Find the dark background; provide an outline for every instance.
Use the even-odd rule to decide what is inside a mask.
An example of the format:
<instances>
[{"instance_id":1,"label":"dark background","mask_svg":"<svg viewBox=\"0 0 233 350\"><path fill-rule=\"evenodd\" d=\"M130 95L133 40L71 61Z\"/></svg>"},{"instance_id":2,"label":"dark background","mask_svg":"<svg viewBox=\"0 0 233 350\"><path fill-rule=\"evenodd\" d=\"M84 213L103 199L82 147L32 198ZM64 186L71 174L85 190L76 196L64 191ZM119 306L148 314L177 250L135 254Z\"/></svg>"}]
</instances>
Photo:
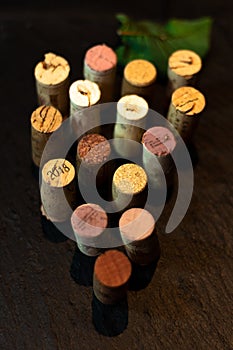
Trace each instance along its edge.
<instances>
[{"instance_id":1,"label":"dark background","mask_svg":"<svg viewBox=\"0 0 233 350\"><path fill-rule=\"evenodd\" d=\"M0 6L1 146L1 241L0 296L1 330L0 345L1 350L23 349L66 350L104 349L142 350L233 349L232 327L233 289L232 188L232 156L233 152L232 137L232 114L233 106L232 93L233 69L232 65L233 49L232 1L211 1L207 0L187 1L149 1L137 4L133 1L106 2L102 0L94 2L80 1L33 2L2 1ZM38 182L33 176L31 170L30 137L30 114L37 107L33 71L35 65L49 49L69 59L71 67L71 80L82 77L82 62L85 49L94 43L104 42L115 48L118 42L116 12L122 12L139 19L150 19L164 21L172 17L185 18L194 18L202 16L212 16L214 20L210 51L204 62L198 86L207 98L207 107L200 123L195 139L198 156L198 162L194 169L195 182L193 197L187 214L177 229L169 235L163 233L172 205L171 200L158 223L161 257L151 282L145 289L128 293L128 326L121 335L111 338L100 335L93 326L91 305L92 288L77 285L70 276L69 271L75 247L73 240L58 244L52 243L44 238L40 223ZM165 91L166 85L161 85L160 92Z\"/></svg>"}]
</instances>

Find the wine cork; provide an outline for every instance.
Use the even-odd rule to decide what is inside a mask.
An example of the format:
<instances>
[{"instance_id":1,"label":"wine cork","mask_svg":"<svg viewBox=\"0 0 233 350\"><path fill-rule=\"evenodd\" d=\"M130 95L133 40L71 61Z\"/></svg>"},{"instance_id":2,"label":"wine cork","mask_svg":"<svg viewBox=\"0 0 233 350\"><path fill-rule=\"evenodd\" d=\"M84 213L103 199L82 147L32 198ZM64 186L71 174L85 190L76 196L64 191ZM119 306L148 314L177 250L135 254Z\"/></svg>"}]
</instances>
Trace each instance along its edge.
<instances>
[{"instance_id":1,"label":"wine cork","mask_svg":"<svg viewBox=\"0 0 233 350\"><path fill-rule=\"evenodd\" d=\"M98 300L105 304L114 304L120 301L127 295L128 283L132 271L132 267L130 262L127 256L123 252L113 249L112 249L105 252L99 256L96 260L94 268L93 289L94 293Z\"/></svg>"},{"instance_id":2,"label":"wine cork","mask_svg":"<svg viewBox=\"0 0 233 350\"><path fill-rule=\"evenodd\" d=\"M93 82L89 80L81 80L81 79L72 83L69 90L70 105L70 109L71 125L74 131L79 135L84 135L90 132L100 132L100 113L98 108L92 109L88 111L85 115L84 111L89 107L92 107L96 105L100 102L101 91L97 83Z\"/></svg>"},{"instance_id":3,"label":"wine cork","mask_svg":"<svg viewBox=\"0 0 233 350\"><path fill-rule=\"evenodd\" d=\"M128 209L132 207L143 207L145 203L147 196L147 177L146 173L143 168L136 164L127 163L122 165L114 172L112 184L112 195L115 202L117 208L119 208L119 211Z\"/></svg>"},{"instance_id":4,"label":"wine cork","mask_svg":"<svg viewBox=\"0 0 233 350\"><path fill-rule=\"evenodd\" d=\"M101 247L99 247L101 236L104 232L107 227L108 223L108 218L106 213L103 208L96 204L90 203L79 205L76 209L75 209L71 217L71 224L75 235L77 240L77 244L81 252L89 256L95 256L99 255L102 251Z\"/></svg>"},{"instance_id":5,"label":"wine cork","mask_svg":"<svg viewBox=\"0 0 233 350\"><path fill-rule=\"evenodd\" d=\"M121 96L131 94L135 94L141 96L146 99L148 103L150 103L154 92L155 84L157 76L157 70L154 64L147 60L143 59L135 59L126 64L124 69L122 82L121 89Z\"/></svg>"},{"instance_id":6,"label":"wine cork","mask_svg":"<svg viewBox=\"0 0 233 350\"><path fill-rule=\"evenodd\" d=\"M114 127L114 138L113 142L115 150L118 154L124 157L129 157L133 156L138 155L139 151L141 138L145 128L146 124L146 117L149 109L147 101L143 98L137 95L131 94L133 95L127 95L120 98L117 104L117 110L116 123ZM124 139L136 141L139 144L126 142L122 142L122 138ZM121 140L117 140L118 137Z\"/></svg>"},{"instance_id":7,"label":"wine cork","mask_svg":"<svg viewBox=\"0 0 233 350\"><path fill-rule=\"evenodd\" d=\"M176 140L174 135L169 129L164 127L157 126L148 129L142 136L143 152L143 165L146 172L148 176L148 180L151 186L156 189L162 189L164 175L167 183L167 187L170 187L172 185L174 173L174 163L171 155L176 146Z\"/></svg>"},{"instance_id":8,"label":"wine cork","mask_svg":"<svg viewBox=\"0 0 233 350\"><path fill-rule=\"evenodd\" d=\"M172 124L186 143L191 142L199 121L200 116L204 109L206 103L204 95L198 90L193 87L185 86L177 89L173 92L167 116L168 121Z\"/></svg>"},{"instance_id":9,"label":"wine cork","mask_svg":"<svg viewBox=\"0 0 233 350\"><path fill-rule=\"evenodd\" d=\"M109 141L103 136L99 134L94 133L83 136L78 143L77 150L76 162L77 166L77 174L79 183L80 183L86 186L93 186L96 180L97 187L101 186L108 180L108 176L109 166L107 162L110 156L111 152L111 147ZM82 166L82 171L79 171L81 164ZM98 174L97 179L96 176L97 172Z\"/></svg>"},{"instance_id":10,"label":"wine cork","mask_svg":"<svg viewBox=\"0 0 233 350\"><path fill-rule=\"evenodd\" d=\"M36 87L38 103L40 105L50 105L58 109L62 113L63 117L67 117L69 114L69 80L70 68L69 64L66 59L53 53L49 52L44 55L44 61L39 62L35 67L34 71L34 75L36 80Z\"/></svg>"},{"instance_id":11,"label":"wine cork","mask_svg":"<svg viewBox=\"0 0 233 350\"><path fill-rule=\"evenodd\" d=\"M122 240L124 243L126 252L131 261L137 264L142 265L147 265L158 259L160 254L160 249L155 225L155 221L151 213L144 209L140 208L132 208L125 211L121 216L119 222L119 229L121 234Z\"/></svg>"},{"instance_id":12,"label":"wine cork","mask_svg":"<svg viewBox=\"0 0 233 350\"><path fill-rule=\"evenodd\" d=\"M202 60L198 54L191 50L177 50L171 54L168 60L168 66L167 73L169 81L169 92L170 94L175 90L182 86L194 86L196 82L197 76L200 71L202 67Z\"/></svg>"},{"instance_id":13,"label":"wine cork","mask_svg":"<svg viewBox=\"0 0 233 350\"><path fill-rule=\"evenodd\" d=\"M70 162L65 159L61 158L55 158L57 159L52 159L45 163L42 169L41 197L44 210L48 219L55 222L63 222L70 219L71 213L76 204L76 196L75 173L75 168ZM67 202L67 205L64 205L64 195Z\"/></svg>"},{"instance_id":14,"label":"wine cork","mask_svg":"<svg viewBox=\"0 0 233 350\"><path fill-rule=\"evenodd\" d=\"M95 82L99 85L101 92L101 103L110 102L114 101L115 88L116 76L117 60L117 56L113 49L105 44L96 45L88 49L85 55L84 59L84 63L83 72L85 79Z\"/></svg>"},{"instance_id":15,"label":"wine cork","mask_svg":"<svg viewBox=\"0 0 233 350\"><path fill-rule=\"evenodd\" d=\"M58 129L61 125L63 120L61 114L58 109L51 106L47 106L43 105L34 110L31 115L31 137L32 159L34 164L38 167L40 167L41 158L46 144L48 140L52 133Z\"/></svg>"}]
</instances>

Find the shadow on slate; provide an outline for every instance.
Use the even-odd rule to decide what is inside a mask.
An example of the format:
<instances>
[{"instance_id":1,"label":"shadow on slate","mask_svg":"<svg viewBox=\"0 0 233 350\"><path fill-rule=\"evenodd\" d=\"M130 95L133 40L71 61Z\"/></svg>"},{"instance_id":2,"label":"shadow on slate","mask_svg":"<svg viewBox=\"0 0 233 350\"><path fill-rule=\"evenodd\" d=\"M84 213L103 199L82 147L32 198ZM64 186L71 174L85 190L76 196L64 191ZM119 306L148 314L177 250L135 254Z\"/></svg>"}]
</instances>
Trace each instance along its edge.
<instances>
[{"instance_id":1,"label":"shadow on slate","mask_svg":"<svg viewBox=\"0 0 233 350\"><path fill-rule=\"evenodd\" d=\"M45 216L41 214L41 222L42 228L45 238L54 243L58 243L63 242L69 239L69 238L62 233L63 231L63 227L64 229L68 226L66 225L70 225L69 221L61 223L58 223L61 228L61 231L54 225L52 221L48 220L47 220Z\"/></svg>"},{"instance_id":2,"label":"shadow on slate","mask_svg":"<svg viewBox=\"0 0 233 350\"><path fill-rule=\"evenodd\" d=\"M70 274L72 278L77 284L85 286L92 286L93 284L93 279L94 265L97 257L89 256L88 256L81 252L79 248L76 246L72 261L70 268Z\"/></svg>"},{"instance_id":3,"label":"shadow on slate","mask_svg":"<svg viewBox=\"0 0 233 350\"><path fill-rule=\"evenodd\" d=\"M131 261L132 267L132 273L129 282L129 290L134 291L138 291L146 288L150 283L154 275L159 259L158 257L158 259L154 261L148 265L143 265L135 264L135 263Z\"/></svg>"},{"instance_id":4,"label":"shadow on slate","mask_svg":"<svg viewBox=\"0 0 233 350\"><path fill-rule=\"evenodd\" d=\"M192 162L192 166L195 167L197 164L199 160L198 151L194 143L192 141L188 146L187 144L187 148L189 152L190 157Z\"/></svg>"},{"instance_id":5,"label":"shadow on slate","mask_svg":"<svg viewBox=\"0 0 233 350\"><path fill-rule=\"evenodd\" d=\"M108 305L104 304L97 299L93 292L92 301L92 321L97 332L105 336L112 337L116 336L120 334L127 328L128 322L128 305L127 296L115 304Z\"/></svg>"}]
</instances>

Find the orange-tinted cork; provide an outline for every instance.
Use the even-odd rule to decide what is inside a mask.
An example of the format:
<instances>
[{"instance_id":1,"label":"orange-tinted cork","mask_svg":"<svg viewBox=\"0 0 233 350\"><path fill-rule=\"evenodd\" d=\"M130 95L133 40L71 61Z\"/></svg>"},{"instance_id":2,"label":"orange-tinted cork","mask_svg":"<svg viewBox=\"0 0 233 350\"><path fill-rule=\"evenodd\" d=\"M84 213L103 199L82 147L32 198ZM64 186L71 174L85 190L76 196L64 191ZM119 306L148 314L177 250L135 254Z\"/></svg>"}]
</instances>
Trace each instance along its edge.
<instances>
[{"instance_id":1,"label":"orange-tinted cork","mask_svg":"<svg viewBox=\"0 0 233 350\"><path fill-rule=\"evenodd\" d=\"M31 117L31 137L32 155L32 159L34 163L39 168L43 152L47 142L52 133L58 129L61 125L63 120L61 113L55 107L42 105L32 112Z\"/></svg>"},{"instance_id":2,"label":"orange-tinted cork","mask_svg":"<svg viewBox=\"0 0 233 350\"><path fill-rule=\"evenodd\" d=\"M95 263L94 270L94 279L93 284L94 292L96 296L102 303L107 304L113 304L124 297L126 295L127 291L128 282L132 271L132 267L130 262L127 256L123 253L117 250L111 249L100 255L97 259Z\"/></svg>"},{"instance_id":3,"label":"orange-tinted cork","mask_svg":"<svg viewBox=\"0 0 233 350\"><path fill-rule=\"evenodd\" d=\"M199 55L194 52L195 51L189 50L177 50L169 57L168 64L169 68L176 74L183 77L188 77L193 75L197 73L201 70L202 65L202 61Z\"/></svg>"},{"instance_id":4,"label":"orange-tinted cork","mask_svg":"<svg viewBox=\"0 0 233 350\"><path fill-rule=\"evenodd\" d=\"M146 60L142 59L137 59L129 62L126 66L124 70L124 78L131 84L136 86L141 87L147 86L151 84L156 80L157 72L157 71L154 65L150 62Z\"/></svg>"},{"instance_id":5,"label":"orange-tinted cork","mask_svg":"<svg viewBox=\"0 0 233 350\"><path fill-rule=\"evenodd\" d=\"M186 86L187 87L181 87L175 90L173 94L172 95L172 103L175 108L181 112L186 114L190 116L198 114L204 109L205 105L205 98L203 94L195 88Z\"/></svg>"}]
</instances>

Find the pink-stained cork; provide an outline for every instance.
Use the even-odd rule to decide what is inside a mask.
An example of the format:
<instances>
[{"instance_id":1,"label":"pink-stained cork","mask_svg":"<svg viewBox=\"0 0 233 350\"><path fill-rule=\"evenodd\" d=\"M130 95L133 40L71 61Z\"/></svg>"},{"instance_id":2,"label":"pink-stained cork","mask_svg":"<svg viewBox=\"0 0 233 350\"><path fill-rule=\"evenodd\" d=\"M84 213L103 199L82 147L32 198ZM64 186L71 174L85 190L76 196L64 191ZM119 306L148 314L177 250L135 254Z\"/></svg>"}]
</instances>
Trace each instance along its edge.
<instances>
[{"instance_id":1,"label":"pink-stained cork","mask_svg":"<svg viewBox=\"0 0 233 350\"><path fill-rule=\"evenodd\" d=\"M168 129L164 127L153 127L149 129L143 134L142 141L144 145L149 151L157 156L165 156L172 152L174 149L176 145L176 141L174 136L172 132Z\"/></svg>"},{"instance_id":2,"label":"pink-stained cork","mask_svg":"<svg viewBox=\"0 0 233 350\"><path fill-rule=\"evenodd\" d=\"M104 44L100 45L96 45L91 48L86 52L85 59L85 63L92 69L100 72L107 71L111 69L116 66L117 62L117 58L116 54L111 48Z\"/></svg>"},{"instance_id":3,"label":"pink-stained cork","mask_svg":"<svg viewBox=\"0 0 233 350\"><path fill-rule=\"evenodd\" d=\"M71 222L74 232L80 237L87 238L96 237L100 235L106 228L108 223L107 213L98 205L93 203L87 203L89 204L84 204L77 207L73 213L71 217Z\"/></svg>"}]
</instances>

